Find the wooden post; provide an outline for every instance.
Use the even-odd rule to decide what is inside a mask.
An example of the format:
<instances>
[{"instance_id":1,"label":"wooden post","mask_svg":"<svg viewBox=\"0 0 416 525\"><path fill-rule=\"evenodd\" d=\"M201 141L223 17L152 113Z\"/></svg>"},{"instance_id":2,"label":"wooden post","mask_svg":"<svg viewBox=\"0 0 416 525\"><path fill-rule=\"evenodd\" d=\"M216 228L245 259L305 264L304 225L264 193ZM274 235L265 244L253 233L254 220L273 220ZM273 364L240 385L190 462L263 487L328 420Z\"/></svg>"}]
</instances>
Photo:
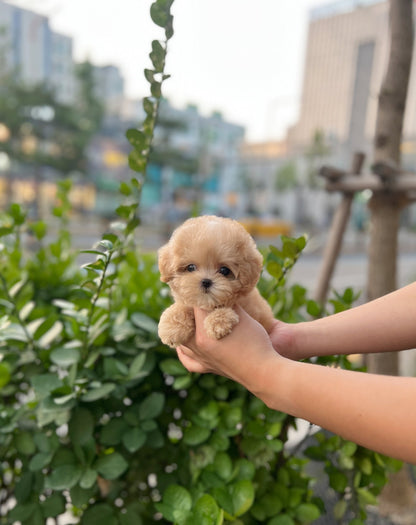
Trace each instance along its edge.
<instances>
[{"instance_id":1,"label":"wooden post","mask_svg":"<svg viewBox=\"0 0 416 525\"><path fill-rule=\"evenodd\" d=\"M334 216L330 230L328 241L325 247L322 264L318 278L318 282L315 294L315 300L321 304L325 303L330 283L341 247L344 234L350 215L351 207L354 195L354 191L343 193L342 199ZM351 169L351 173L359 175L363 165L365 157L364 153L356 153L353 158ZM342 173L338 173L336 177L342 177ZM328 175L330 179L330 173Z\"/></svg>"}]
</instances>

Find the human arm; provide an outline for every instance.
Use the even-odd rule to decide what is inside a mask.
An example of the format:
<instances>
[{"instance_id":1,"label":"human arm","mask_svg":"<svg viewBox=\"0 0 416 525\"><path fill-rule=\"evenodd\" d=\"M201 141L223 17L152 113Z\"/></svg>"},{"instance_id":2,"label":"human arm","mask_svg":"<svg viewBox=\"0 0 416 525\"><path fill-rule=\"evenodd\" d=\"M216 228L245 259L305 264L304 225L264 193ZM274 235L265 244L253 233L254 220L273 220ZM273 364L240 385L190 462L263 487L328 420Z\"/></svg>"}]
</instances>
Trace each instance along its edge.
<instances>
[{"instance_id":1,"label":"human arm","mask_svg":"<svg viewBox=\"0 0 416 525\"><path fill-rule=\"evenodd\" d=\"M416 282L396 291L370 302L334 315L303 323L291 324L276 321L274 328L270 335L274 347L282 355L297 360L317 356L358 353L362 354L404 350L416 347L416 331L415 327L416 311Z\"/></svg>"},{"instance_id":2,"label":"human arm","mask_svg":"<svg viewBox=\"0 0 416 525\"><path fill-rule=\"evenodd\" d=\"M240 321L231 334L219 341L208 338L203 329L203 319L206 314L199 310L195 311L197 330L195 340L189 342L189 346L178 348L178 356L186 368L193 372L212 372L226 376L240 383L262 400L271 408L305 419L359 444L377 451L416 464L416 410L413 403L416 398L416 379L381 376L348 371L289 360L276 353L265 330L242 310L238 309Z\"/></svg>"}]
</instances>

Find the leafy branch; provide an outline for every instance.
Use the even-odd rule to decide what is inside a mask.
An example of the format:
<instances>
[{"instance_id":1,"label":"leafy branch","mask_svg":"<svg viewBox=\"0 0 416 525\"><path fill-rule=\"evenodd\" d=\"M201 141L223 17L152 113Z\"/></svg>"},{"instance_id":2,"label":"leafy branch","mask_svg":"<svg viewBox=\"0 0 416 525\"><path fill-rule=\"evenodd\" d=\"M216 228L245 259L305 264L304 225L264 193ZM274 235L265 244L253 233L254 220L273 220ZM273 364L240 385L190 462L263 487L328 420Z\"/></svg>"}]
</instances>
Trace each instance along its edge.
<instances>
[{"instance_id":1,"label":"leafy branch","mask_svg":"<svg viewBox=\"0 0 416 525\"><path fill-rule=\"evenodd\" d=\"M150 86L151 95L143 99L143 108L146 116L141 129L132 128L126 132L126 136L133 148L129 155L129 165L132 170L138 173L140 177L134 177L128 182L121 183L120 192L125 196L126 200L116 211L119 216L127 221L125 233L129 235L140 223L138 212L142 186L144 182L160 104L162 97L162 85L168 79L170 75L165 74L165 68L168 44L173 35L173 17L170 10L174 0L158 0L152 4L150 11L151 17L156 25L164 29L164 41L153 40L151 46L152 50L149 55L153 68L144 70L144 75Z\"/></svg>"},{"instance_id":2,"label":"leafy branch","mask_svg":"<svg viewBox=\"0 0 416 525\"><path fill-rule=\"evenodd\" d=\"M108 244L112 247L99 255L96 262L85 266L88 269L98 272L100 276L94 280L96 287L89 313L88 324L91 324L96 304L104 287L107 271L111 258L115 264L115 274L118 270L118 265L123 261L123 254L128 245L128 240L140 223L139 210L142 187L145 181L147 168L162 95L162 85L170 76L165 73L165 68L168 44L173 35L173 17L170 10L174 0L157 0L151 5L150 14L153 22L164 30L164 40L152 40L150 57L153 68L144 70L145 79L150 83L150 96L143 98L143 108L146 116L140 129L134 128L127 130L126 136L133 148L129 155L129 167L139 175L121 183L118 191L124 196L124 201L115 211L123 222L117 224L118 235L114 233L106 233L98 244L105 248Z\"/></svg>"}]
</instances>

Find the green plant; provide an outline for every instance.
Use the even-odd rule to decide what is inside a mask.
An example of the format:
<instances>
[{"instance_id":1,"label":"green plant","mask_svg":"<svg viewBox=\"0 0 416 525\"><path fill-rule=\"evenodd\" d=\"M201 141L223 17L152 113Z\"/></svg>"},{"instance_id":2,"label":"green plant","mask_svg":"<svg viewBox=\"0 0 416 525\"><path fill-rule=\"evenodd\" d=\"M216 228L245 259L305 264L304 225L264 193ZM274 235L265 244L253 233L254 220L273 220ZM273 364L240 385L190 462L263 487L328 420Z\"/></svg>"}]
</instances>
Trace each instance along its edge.
<instances>
[{"instance_id":1,"label":"green plant","mask_svg":"<svg viewBox=\"0 0 416 525\"><path fill-rule=\"evenodd\" d=\"M95 259L80 268L67 229L69 183L61 183L55 214L62 225L55 240L47 242L47 225L42 222L30 223L21 207L13 204L0 218L0 439L1 504L0 524L39 525L68 511L84 525L137 525L157 522L184 525L256 524L289 525L311 523L325 511L323 501L314 493L313 478L307 470L311 460L323 466L337 501L334 517L339 522L364 523L366 504L371 503L385 482L387 469L397 465L388 459L321 431L292 448L288 447L288 432L297 426L293 417L271 410L236 383L211 375L190 375L168 348L161 345L157 335L157 320L170 301L166 286L161 284L154 255L141 255L134 243L134 231L138 223L138 205L163 81L166 44L151 44L154 70L146 73L153 95L144 101L147 116L142 130L129 130L128 137L134 148L129 161L141 176L119 186L126 200L117 211L121 219L87 255ZM301 285L288 285L287 274L305 247L306 239L283 237L280 247L271 247L265 257L265 273L259 286L279 317L296 323L310 315L325 315ZM166 40L172 36L171 0L157 0L151 7L153 20L165 29ZM349 308L356 295L349 289L334 298L331 309ZM346 358L326 358L325 364L352 366ZM23 239L32 235L32 249L26 254Z\"/></svg>"}]
</instances>

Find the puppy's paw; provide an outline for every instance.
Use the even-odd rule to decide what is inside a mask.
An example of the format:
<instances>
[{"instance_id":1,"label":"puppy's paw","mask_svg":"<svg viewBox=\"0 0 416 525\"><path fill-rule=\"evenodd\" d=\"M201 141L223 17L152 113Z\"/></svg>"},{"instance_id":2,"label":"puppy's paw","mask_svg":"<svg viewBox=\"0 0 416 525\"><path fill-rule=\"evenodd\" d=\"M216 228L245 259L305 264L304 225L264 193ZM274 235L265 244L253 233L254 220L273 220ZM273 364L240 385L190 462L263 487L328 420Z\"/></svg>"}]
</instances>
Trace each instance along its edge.
<instances>
[{"instance_id":1,"label":"puppy's paw","mask_svg":"<svg viewBox=\"0 0 416 525\"><path fill-rule=\"evenodd\" d=\"M217 308L210 313L205 319L204 326L208 336L215 339L220 339L231 333L234 326L239 322L239 318L237 314L232 308Z\"/></svg>"},{"instance_id":2,"label":"puppy's paw","mask_svg":"<svg viewBox=\"0 0 416 525\"><path fill-rule=\"evenodd\" d=\"M193 312L193 310L182 306L175 303L162 313L158 327L158 334L163 343L173 348L188 342L195 330L195 322Z\"/></svg>"}]
</instances>

